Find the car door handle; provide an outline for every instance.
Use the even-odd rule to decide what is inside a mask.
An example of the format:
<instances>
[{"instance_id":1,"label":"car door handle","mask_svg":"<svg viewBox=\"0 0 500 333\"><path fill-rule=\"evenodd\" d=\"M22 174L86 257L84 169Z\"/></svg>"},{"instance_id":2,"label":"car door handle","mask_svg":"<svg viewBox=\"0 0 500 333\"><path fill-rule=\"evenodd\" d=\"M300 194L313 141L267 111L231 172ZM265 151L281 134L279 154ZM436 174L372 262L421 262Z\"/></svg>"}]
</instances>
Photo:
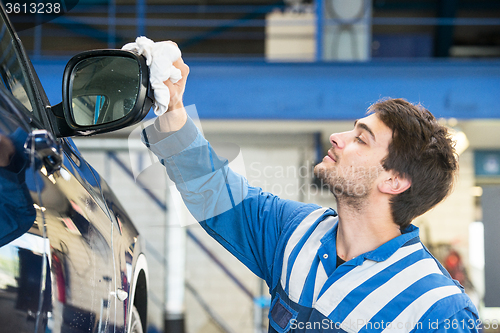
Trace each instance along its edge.
<instances>
[{"instance_id":1,"label":"car door handle","mask_svg":"<svg viewBox=\"0 0 500 333\"><path fill-rule=\"evenodd\" d=\"M25 149L29 156L34 153L37 160L42 163L46 170L48 176L59 169L62 163L62 147L58 141L51 133L44 129L40 129L38 130L33 130L26 141L25 145Z\"/></svg>"},{"instance_id":2,"label":"car door handle","mask_svg":"<svg viewBox=\"0 0 500 333\"><path fill-rule=\"evenodd\" d=\"M111 292L112 295L116 296L117 299L123 302L124 301L128 298L128 292L126 291L121 289L117 289L116 292Z\"/></svg>"}]
</instances>

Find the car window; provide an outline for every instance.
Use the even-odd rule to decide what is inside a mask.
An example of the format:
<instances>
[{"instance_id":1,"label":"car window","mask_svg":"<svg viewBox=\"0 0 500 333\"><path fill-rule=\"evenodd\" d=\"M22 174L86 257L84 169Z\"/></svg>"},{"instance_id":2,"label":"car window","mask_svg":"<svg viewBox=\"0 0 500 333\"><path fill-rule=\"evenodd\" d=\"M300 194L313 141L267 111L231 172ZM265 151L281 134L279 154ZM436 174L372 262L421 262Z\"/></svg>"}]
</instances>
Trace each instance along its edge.
<instances>
[{"instance_id":1,"label":"car window","mask_svg":"<svg viewBox=\"0 0 500 333\"><path fill-rule=\"evenodd\" d=\"M30 89L28 76L19 60L20 56L13 41L13 38L6 24L2 15L0 15L0 74L1 84L18 100L26 107L26 109L33 113L35 103ZM36 118L40 119L35 115Z\"/></svg>"}]
</instances>

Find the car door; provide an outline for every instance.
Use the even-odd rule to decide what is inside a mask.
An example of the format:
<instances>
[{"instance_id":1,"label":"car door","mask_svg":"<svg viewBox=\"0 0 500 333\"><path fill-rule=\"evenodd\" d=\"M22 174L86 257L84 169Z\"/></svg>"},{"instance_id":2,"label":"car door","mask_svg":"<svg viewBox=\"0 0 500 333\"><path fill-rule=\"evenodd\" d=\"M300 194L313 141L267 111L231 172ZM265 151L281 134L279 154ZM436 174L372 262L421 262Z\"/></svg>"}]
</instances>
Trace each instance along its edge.
<instances>
[{"instance_id":1,"label":"car door","mask_svg":"<svg viewBox=\"0 0 500 333\"><path fill-rule=\"evenodd\" d=\"M50 199L55 212L47 218L52 220L47 222L47 233L52 249L52 257L61 266L60 279L64 281L64 287L58 295L58 300L62 309L62 323L63 327L77 328L86 332L107 332L112 329L115 323L114 317L116 302L115 291L117 282L116 278L115 260L113 255L115 244L113 235L116 229L112 222L108 209L100 194L100 188L95 173L70 142L63 140L62 145L64 153L63 164L58 175L54 177L55 185L53 190L57 197L52 194ZM46 207L51 205L44 201Z\"/></svg>"},{"instance_id":2,"label":"car door","mask_svg":"<svg viewBox=\"0 0 500 333\"><path fill-rule=\"evenodd\" d=\"M5 332L34 332L37 324L37 313L48 307L41 296L46 293L48 285L44 279L44 271L47 267L47 259L46 244L43 231L43 215L40 204L37 188L41 187L40 178L36 171L33 161L24 149L25 144L30 142L29 127L17 114L12 113L5 100L0 97L0 253L0 321L2 325L0 331ZM0 96L3 97L4 90L0 87Z\"/></svg>"},{"instance_id":3,"label":"car door","mask_svg":"<svg viewBox=\"0 0 500 333\"><path fill-rule=\"evenodd\" d=\"M46 113L48 101L2 9L0 26L0 75L2 79L1 89L3 100L12 102L12 110L3 112L1 120L8 119L8 114L17 114L19 123L24 118L24 125L17 124L10 127L23 128L26 138L25 144L18 143L19 151L24 151L32 162L23 170L29 195L24 194L33 201L31 210L26 204L26 214L18 214L31 218L34 210L35 216L28 231L21 235L11 233L12 240L0 247L0 253L7 253L7 259L0 258L0 276L5 275L4 287L0 281L0 289L15 303L5 303L5 308L17 315L10 317L18 326L9 332L45 332L46 328L61 332L101 332L114 331L115 318L117 277L114 256L113 224L110 213L103 199L98 179L92 169L79 154L70 139L54 140ZM7 138L17 131L4 130L3 136ZM56 152L53 157L43 155L51 150ZM8 219L3 217L2 224L6 224ZM62 154L58 155L59 148Z\"/></svg>"}]
</instances>

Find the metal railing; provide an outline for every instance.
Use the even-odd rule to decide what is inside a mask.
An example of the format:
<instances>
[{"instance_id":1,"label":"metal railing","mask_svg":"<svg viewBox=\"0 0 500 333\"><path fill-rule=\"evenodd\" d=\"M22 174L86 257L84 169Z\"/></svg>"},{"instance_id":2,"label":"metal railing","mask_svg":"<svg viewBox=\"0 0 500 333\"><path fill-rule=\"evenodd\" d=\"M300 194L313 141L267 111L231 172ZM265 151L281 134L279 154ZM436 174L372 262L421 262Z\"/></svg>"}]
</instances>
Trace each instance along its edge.
<instances>
[{"instance_id":1,"label":"metal railing","mask_svg":"<svg viewBox=\"0 0 500 333\"><path fill-rule=\"evenodd\" d=\"M110 0L102 4L86 4L83 0L68 13L40 26L21 32L20 35L29 53L37 58L52 57L68 57L80 51L93 48L117 48L141 35L145 35L154 40L172 39L181 46L186 57L197 57L213 59L228 58L266 60L266 43L270 37L265 33L269 22L266 16L272 13L291 11L283 2L269 0L269 4L255 5L157 5L147 4L145 0L138 0L132 5L121 5L115 0ZM364 0L364 15L348 19L334 16L330 0L323 0L297 11L313 13L314 17L306 20L283 23L289 26L314 26L314 36L309 36L315 46L313 60L318 61L330 60L324 53L328 46L327 35L330 27L344 27L355 24L363 24L367 26L367 46L370 53L374 36L378 27L392 27L395 36L402 27L425 29L431 41L437 27L448 27L455 28L464 26L488 29L497 34L500 21L499 16L487 17L441 17L431 11L427 16L403 17L394 17L381 10L379 5L369 0ZM288 33L284 39L294 39L305 38L301 34ZM487 10L500 12L500 5L491 9L491 2L484 5Z\"/></svg>"}]
</instances>

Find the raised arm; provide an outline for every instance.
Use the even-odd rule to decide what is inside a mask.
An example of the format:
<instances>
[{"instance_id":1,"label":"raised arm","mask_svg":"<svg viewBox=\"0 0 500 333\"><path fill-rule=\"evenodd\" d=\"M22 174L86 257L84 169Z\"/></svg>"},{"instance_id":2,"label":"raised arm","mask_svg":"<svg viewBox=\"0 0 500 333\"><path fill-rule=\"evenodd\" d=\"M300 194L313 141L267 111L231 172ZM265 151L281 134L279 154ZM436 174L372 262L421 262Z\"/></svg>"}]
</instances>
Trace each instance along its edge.
<instances>
[{"instance_id":1,"label":"raised arm","mask_svg":"<svg viewBox=\"0 0 500 333\"><path fill-rule=\"evenodd\" d=\"M175 64L183 74L183 79L175 84L168 81L165 83L171 91L171 102L167 112L156 120L154 126L147 127L143 132L143 140L149 149L158 156L161 163L166 167L168 175L174 182L190 212L207 232L256 274L265 279L270 285L276 248L283 231L295 228L292 221L299 211L311 211L319 207L312 205L307 205L297 202L282 199L269 193L264 192L259 188L249 186L246 178L230 170L228 160L217 155L186 113L182 100L189 69L180 58Z\"/></svg>"}]
</instances>

